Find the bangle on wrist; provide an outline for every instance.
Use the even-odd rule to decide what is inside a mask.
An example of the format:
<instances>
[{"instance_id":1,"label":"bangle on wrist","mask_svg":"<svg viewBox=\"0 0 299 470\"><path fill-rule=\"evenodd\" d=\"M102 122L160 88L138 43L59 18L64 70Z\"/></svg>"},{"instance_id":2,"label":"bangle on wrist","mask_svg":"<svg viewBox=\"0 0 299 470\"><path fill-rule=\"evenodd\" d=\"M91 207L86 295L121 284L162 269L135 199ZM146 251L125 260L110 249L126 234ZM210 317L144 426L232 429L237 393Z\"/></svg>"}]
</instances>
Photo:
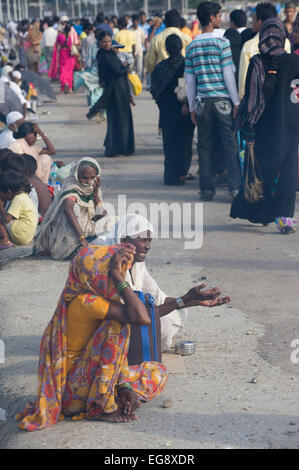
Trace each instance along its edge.
<instances>
[{"instance_id":1,"label":"bangle on wrist","mask_svg":"<svg viewBox=\"0 0 299 470\"><path fill-rule=\"evenodd\" d=\"M129 283L127 281L123 281L121 282L117 285L117 289L120 296L121 295L123 291L126 287L130 287Z\"/></svg>"},{"instance_id":2,"label":"bangle on wrist","mask_svg":"<svg viewBox=\"0 0 299 470\"><path fill-rule=\"evenodd\" d=\"M83 233L79 238L80 241L84 240L85 238L86 240L86 235Z\"/></svg>"},{"instance_id":3,"label":"bangle on wrist","mask_svg":"<svg viewBox=\"0 0 299 470\"><path fill-rule=\"evenodd\" d=\"M127 382L117 386L118 390L118 392L123 391L121 390L127 389L132 391L133 389L132 385L131 384Z\"/></svg>"}]
</instances>

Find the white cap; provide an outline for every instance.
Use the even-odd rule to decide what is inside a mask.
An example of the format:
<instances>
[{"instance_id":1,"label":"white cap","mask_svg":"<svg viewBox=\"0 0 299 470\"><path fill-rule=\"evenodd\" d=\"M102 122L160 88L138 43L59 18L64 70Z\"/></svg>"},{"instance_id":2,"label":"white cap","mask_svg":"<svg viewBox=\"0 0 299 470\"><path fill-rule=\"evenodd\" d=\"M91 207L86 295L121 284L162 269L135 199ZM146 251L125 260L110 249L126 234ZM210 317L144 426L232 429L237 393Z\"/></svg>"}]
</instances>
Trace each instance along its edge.
<instances>
[{"instance_id":1,"label":"white cap","mask_svg":"<svg viewBox=\"0 0 299 470\"><path fill-rule=\"evenodd\" d=\"M22 75L20 71L14 71L12 74L12 76L13 78L22 79Z\"/></svg>"},{"instance_id":2,"label":"white cap","mask_svg":"<svg viewBox=\"0 0 299 470\"><path fill-rule=\"evenodd\" d=\"M7 65L3 67L2 72L9 73L13 71L13 67L9 65Z\"/></svg>"},{"instance_id":3,"label":"white cap","mask_svg":"<svg viewBox=\"0 0 299 470\"><path fill-rule=\"evenodd\" d=\"M62 16L60 19L60 22L68 22L69 20L70 19L66 16Z\"/></svg>"},{"instance_id":4,"label":"white cap","mask_svg":"<svg viewBox=\"0 0 299 470\"><path fill-rule=\"evenodd\" d=\"M10 112L6 117L6 122L7 126L8 126L14 123L19 120L24 118L24 116L20 113L16 111L14 112Z\"/></svg>"}]
</instances>

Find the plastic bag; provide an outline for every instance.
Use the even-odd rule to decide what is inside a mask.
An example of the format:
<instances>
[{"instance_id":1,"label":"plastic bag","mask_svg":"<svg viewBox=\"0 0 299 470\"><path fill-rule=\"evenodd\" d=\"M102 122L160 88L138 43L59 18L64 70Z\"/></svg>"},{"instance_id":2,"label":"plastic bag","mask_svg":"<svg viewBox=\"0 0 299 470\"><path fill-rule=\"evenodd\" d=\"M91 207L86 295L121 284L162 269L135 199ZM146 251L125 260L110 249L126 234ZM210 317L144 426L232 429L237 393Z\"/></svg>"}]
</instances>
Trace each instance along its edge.
<instances>
[{"instance_id":1,"label":"plastic bag","mask_svg":"<svg viewBox=\"0 0 299 470\"><path fill-rule=\"evenodd\" d=\"M69 164L61 167L57 169L56 179L60 182L63 183L63 182L70 174L72 167L73 169L74 164L73 162Z\"/></svg>"},{"instance_id":2,"label":"plastic bag","mask_svg":"<svg viewBox=\"0 0 299 470\"><path fill-rule=\"evenodd\" d=\"M175 93L177 94L177 99L181 102L186 103L188 102L187 93L187 88L185 79L184 77L178 79L178 85L175 89Z\"/></svg>"},{"instance_id":3,"label":"plastic bag","mask_svg":"<svg viewBox=\"0 0 299 470\"><path fill-rule=\"evenodd\" d=\"M133 73L128 73L128 78L132 86L132 89L134 96L138 96L141 93L142 89L142 84L137 73L135 72L131 72Z\"/></svg>"}]
</instances>

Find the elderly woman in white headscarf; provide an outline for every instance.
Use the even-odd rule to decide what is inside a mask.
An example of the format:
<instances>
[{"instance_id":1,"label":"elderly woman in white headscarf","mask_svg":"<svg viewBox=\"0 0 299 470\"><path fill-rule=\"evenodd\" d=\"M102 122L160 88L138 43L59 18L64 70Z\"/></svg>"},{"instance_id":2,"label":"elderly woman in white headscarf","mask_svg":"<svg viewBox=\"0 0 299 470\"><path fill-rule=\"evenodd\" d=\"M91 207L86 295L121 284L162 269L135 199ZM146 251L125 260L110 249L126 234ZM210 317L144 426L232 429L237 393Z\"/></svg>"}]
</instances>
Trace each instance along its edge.
<instances>
[{"instance_id":1,"label":"elderly woman in white headscarf","mask_svg":"<svg viewBox=\"0 0 299 470\"><path fill-rule=\"evenodd\" d=\"M224 304L230 301L229 297L220 298L221 293L218 287L203 291L207 285L205 283L199 286L192 288L188 293L181 297L175 298L170 298L161 290L156 282L149 273L146 267L145 262L151 243L152 238L154 231L152 224L146 219L140 215L136 214L127 214L118 221L110 232L106 237L102 236L93 241L93 244L112 245L123 243L129 243L135 246L136 252L133 265L131 269L127 271L126 280L135 291L141 291L145 294L151 294L159 311L161 319L161 342L162 350L169 350L172 346L172 340L182 327L187 318L188 313L186 308L196 306L202 306L211 307Z\"/></svg>"},{"instance_id":2,"label":"elderly woman in white headscarf","mask_svg":"<svg viewBox=\"0 0 299 470\"><path fill-rule=\"evenodd\" d=\"M85 157L71 168L70 176L65 179L61 189L50 206L41 225L35 244L34 250L35 254L41 253L50 255L53 259L60 260L71 259L82 246L86 247L96 236L96 221L106 215L102 202L102 197L100 189L101 171L100 167L94 158Z\"/></svg>"}]
</instances>

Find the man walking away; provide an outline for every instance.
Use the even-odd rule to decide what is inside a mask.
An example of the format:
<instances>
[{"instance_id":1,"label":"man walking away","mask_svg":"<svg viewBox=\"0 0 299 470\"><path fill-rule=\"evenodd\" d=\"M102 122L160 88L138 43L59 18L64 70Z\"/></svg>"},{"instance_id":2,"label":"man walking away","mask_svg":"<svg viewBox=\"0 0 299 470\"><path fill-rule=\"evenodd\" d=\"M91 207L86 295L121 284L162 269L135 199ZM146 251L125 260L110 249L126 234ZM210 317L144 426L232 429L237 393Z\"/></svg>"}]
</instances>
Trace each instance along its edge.
<instances>
[{"instance_id":1,"label":"man walking away","mask_svg":"<svg viewBox=\"0 0 299 470\"><path fill-rule=\"evenodd\" d=\"M146 68L149 73L152 73L157 64L164 60L168 58L169 56L166 50L165 42L167 37L173 34L178 35L182 41L183 44L182 55L185 56L186 48L192 40L189 36L181 32L180 28L181 20L180 13L175 9L166 12L165 17L165 21L166 29L154 37L151 43L151 45L145 59L146 61Z\"/></svg>"},{"instance_id":2,"label":"man walking away","mask_svg":"<svg viewBox=\"0 0 299 470\"><path fill-rule=\"evenodd\" d=\"M143 29L139 27L139 17L136 15L132 15L132 26L130 29L130 31L134 32L135 36L136 43L135 48L135 69L140 79L142 80L143 72L143 52L145 40L145 37Z\"/></svg>"},{"instance_id":3,"label":"man walking away","mask_svg":"<svg viewBox=\"0 0 299 470\"><path fill-rule=\"evenodd\" d=\"M239 101L234 73L235 73L229 40L214 36L214 28L219 28L221 23L221 5L211 2L204 2L198 5L197 15L203 29L203 33L197 39L193 41L187 49L186 62L186 77L189 106L193 123L198 125L198 151L200 171L200 182L201 200L206 201L212 200L215 194L215 187L212 168L213 139L220 139L227 171L229 190L231 198L235 197L241 184L241 176L237 138L232 129L233 125L233 119L238 109Z\"/></svg>"},{"instance_id":4,"label":"man walking away","mask_svg":"<svg viewBox=\"0 0 299 470\"><path fill-rule=\"evenodd\" d=\"M54 29L54 23L53 19L47 19L48 26L49 27L45 29L43 33L42 38L41 47L45 54L45 58L49 69L51 65L54 48L56 42L57 36L57 30Z\"/></svg>"}]
</instances>

